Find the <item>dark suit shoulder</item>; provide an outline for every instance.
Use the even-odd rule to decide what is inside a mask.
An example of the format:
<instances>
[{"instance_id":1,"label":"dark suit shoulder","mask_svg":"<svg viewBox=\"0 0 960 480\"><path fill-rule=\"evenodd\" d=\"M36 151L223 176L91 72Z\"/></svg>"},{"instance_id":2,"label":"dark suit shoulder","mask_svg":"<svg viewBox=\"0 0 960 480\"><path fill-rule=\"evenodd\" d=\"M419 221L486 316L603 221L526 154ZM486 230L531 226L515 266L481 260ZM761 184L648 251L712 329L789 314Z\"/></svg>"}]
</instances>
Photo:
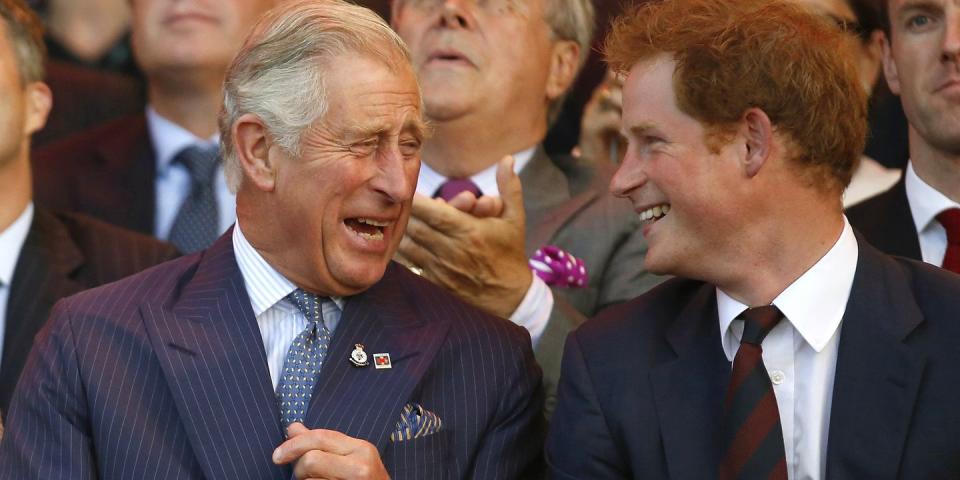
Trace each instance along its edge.
<instances>
[{"instance_id":1,"label":"dark suit shoulder","mask_svg":"<svg viewBox=\"0 0 960 480\"><path fill-rule=\"evenodd\" d=\"M177 257L179 253L172 245L149 236L109 224L85 215L65 212L50 213L65 227L73 241L85 256L85 266L97 284L110 282L138 272L146 268Z\"/></svg>"},{"instance_id":2,"label":"dark suit shoulder","mask_svg":"<svg viewBox=\"0 0 960 480\"><path fill-rule=\"evenodd\" d=\"M68 166L75 163L76 159L90 159L95 156L98 149L107 142L125 144L140 142L147 133L145 115L138 113L89 128L38 149L32 155L34 164L43 166L49 164Z\"/></svg>"},{"instance_id":3,"label":"dark suit shoulder","mask_svg":"<svg viewBox=\"0 0 960 480\"><path fill-rule=\"evenodd\" d=\"M889 260L897 266L911 285L919 307L924 314L925 321L945 321L960 334L960 322L956 321L960 305L960 275L926 263L902 257L890 256ZM958 338L954 337L953 342Z\"/></svg>"},{"instance_id":4,"label":"dark suit shoulder","mask_svg":"<svg viewBox=\"0 0 960 480\"><path fill-rule=\"evenodd\" d=\"M585 356L591 353L612 352L619 357L625 352L633 352L643 357L655 356L662 350L667 330L696 295L702 294L703 290L714 288L700 281L680 278L674 278L665 281L635 299L609 307L585 323L572 333L580 344Z\"/></svg>"},{"instance_id":5,"label":"dark suit shoulder","mask_svg":"<svg viewBox=\"0 0 960 480\"><path fill-rule=\"evenodd\" d=\"M530 345L530 337L528 331L508 320L500 318L469 304L447 290L411 272L407 268L392 262L385 275L384 280L400 285L406 298L416 311L423 313L430 309L430 314L423 315L424 318L440 318L451 323L450 336L454 338L473 335L494 336L521 345Z\"/></svg>"},{"instance_id":6,"label":"dark suit shoulder","mask_svg":"<svg viewBox=\"0 0 960 480\"><path fill-rule=\"evenodd\" d=\"M848 208L845 213L852 227L862 234L866 241L886 253L892 255L897 255L918 260L922 259L916 228L906 194L905 181L902 177L899 182L886 191Z\"/></svg>"}]
</instances>

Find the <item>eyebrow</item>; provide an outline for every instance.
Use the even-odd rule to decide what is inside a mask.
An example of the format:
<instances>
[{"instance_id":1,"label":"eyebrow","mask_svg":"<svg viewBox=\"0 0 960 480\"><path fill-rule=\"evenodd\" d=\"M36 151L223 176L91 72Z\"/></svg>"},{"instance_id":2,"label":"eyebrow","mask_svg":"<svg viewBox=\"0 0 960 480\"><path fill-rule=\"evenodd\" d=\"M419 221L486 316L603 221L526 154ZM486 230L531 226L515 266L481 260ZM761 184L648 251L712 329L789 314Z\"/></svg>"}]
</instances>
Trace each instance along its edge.
<instances>
[{"instance_id":1,"label":"eyebrow","mask_svg":"<svg viewBox=\"0 0 960 480\"><path fill-rule=\"evenodd\" d=\"M900 7L899 9L892 13L896 15L899 15L905 12L917 10L929 12L936 12L942 10L942 5L939 4L930 0L906 0Z\"/></svg>"},{"instance_id":2,"label":"eyebrow","mask_svg":"<svg viewBox=\"0 0 960 480\"><path fill-rule=\"evenodd\" d=\"M650 130L655 129L656 125L651 122L642 122L642 123L629 127L628 132L636 137L641 137Z\"/></svg>"}]
</instances>

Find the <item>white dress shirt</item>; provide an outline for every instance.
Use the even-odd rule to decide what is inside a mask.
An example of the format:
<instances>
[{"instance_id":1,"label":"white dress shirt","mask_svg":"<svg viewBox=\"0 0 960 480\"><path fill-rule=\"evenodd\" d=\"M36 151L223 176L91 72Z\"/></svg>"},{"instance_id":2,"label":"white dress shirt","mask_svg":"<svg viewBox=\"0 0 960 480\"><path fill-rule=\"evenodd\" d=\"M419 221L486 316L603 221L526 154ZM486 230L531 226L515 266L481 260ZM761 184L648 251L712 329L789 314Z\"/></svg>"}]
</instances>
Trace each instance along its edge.
<instances>
[{"instance_id":1,"label":"white dress shirt","mask_svg":"<svg viewBox=\"0 0 960 480\"><path fill-rule=\"evenodd\" d=\"M514 323L527 329L532 339L532 344L536 346L547 325L554 302L552 292L545 282L533 274L533 280L522 301L511 315L509 319ZM416 192L426 196L432 196L447 179L423 162L420 171ZM496 181L497 163L470 177L485 196L499 196L499 190ZM514 170L518 175L530 161L535 153L536 146L513 155L515 160Z\"/></svg>"},{"instance_id":2,"label":"white dress shirt","mask_svg":"<svg viewBox=\"0 0 960 480\"><path fill-rule=\"evenodd\" d=\"M156 200L154 233L158 238L167 239L177 214L184 200L190 195L191 179L188 169L182 164L173 162L174 157L185 148L195 145L205 147L218 148L220 135L216 134L208 139L200 139L185 129L158 114L153 108L148 106L146 110L147 129L154 148L157 174L155 180ZM222 167L217 170L215 181L215 188L219 218L219 232L224 232L235 220L235 197L228 187Z\"/></svg>"},{"instance_id":3,"label":"white dress shirt","mask_svg":"<svg viewBox=\"0 0 960 480\"><path fill-rule=\"evenodd\" d=\"M274 269L244 237L238 221L234 229L232 239L235 254L262 338L274 391L277 387L288 349L293 341L307 326L307 319L293 303L285 298L297 289L295 285ZM323 302L323 322L332 335L338 326L345 300L340 297L331 297L337 308L329 308L329 303Z\"/></svg>"},{"instance_id":4,"label":"white dress shirt","mask_svg":"<svg viewBox=\"0 0 960 480\"><path fill-rule=\"evenodd\" d=\"M838 240L822 258L772 301L786 317L767 335L762 344L762 358L771 380L778 406L784 440L788 476L791 480L824 479L831 407L841 322L850 295L858 257L858 244L850 226L844 217L844 227ZM743 320L734 320L748 307L717 289L718 311L723 350L732 363L739 347L744 325Z\"/></svg>"},{"instance_id":5,"label":"white dress shirt","mask_svg":"<svg viewBox=\"0 0 960 480\"><path fill-rule=\"evenodd\" d=\"M11 225L0 233L0 359L2 359L7 311L10 289L15 271L16 264L32 223L34 210L32 201Z\"/></svg>"},{"instance_id":6,"label":"white dress shirt","mask_svg":"<svg viewBox=\"0 0 960 480\"><path fill-rule=\"evenodd\" d=\"M906 194L918 237L923 261L941 267L946 253L947 243L946 230L935 217L945 210L952 208L960 208L960 204L950 199L919 178L910 161L907 166L905 181Z\"/></svg>"}]
</instances>

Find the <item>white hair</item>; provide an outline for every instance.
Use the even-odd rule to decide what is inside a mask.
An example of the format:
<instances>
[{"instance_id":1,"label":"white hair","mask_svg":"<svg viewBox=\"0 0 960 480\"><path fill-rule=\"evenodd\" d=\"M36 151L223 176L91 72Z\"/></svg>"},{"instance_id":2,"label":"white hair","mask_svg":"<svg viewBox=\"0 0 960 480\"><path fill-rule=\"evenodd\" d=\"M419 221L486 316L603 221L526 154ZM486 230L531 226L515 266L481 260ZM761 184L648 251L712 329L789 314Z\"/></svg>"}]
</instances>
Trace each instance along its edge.
<instances>
[{"instance_id":1,"label":"white hair","mask_svg":"<svg viewBox=\"0 0 960 480\"><path fill-rule=\"evenodd\" d=\"M226 73L223 107L219 119L221 138L221 152L228 184L233 192L238 189L243 175L234 146L232 131L234 123L244 114L254 114L264 122L273 141L291 156L299 156L302 133L313 123L324 116L329 105L324 80L324 68L333 58L352 53L363 54L382 61L392 68L410 64L410 53L400 37L374 11L338 0L290 0L265 14L253 29Z\"/></svg>"}]
</instances>

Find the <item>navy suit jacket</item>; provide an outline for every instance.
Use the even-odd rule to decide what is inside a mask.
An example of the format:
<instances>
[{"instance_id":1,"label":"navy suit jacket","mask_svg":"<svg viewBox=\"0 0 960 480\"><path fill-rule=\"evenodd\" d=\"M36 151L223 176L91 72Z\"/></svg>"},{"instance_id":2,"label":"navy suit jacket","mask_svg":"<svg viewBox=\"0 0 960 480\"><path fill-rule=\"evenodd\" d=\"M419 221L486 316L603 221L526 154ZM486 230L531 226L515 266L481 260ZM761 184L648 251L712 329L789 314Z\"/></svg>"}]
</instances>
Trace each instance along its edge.
<instances>
[{"instance_id":1,"label":"navy suit jacket","mask_svg":"<svg viewBox=\"0 0 960 480\"><path fill-rule=\"evenodd\" d=\"M3 356L0 362L0 412L6 413L17 381L24 366L34 338L49 316L50 310L56 301L72 294L128 276L178 255L173 246L146 236L133 233L83 216L50 212L42 208L35 208L33 220L16 263L5 315L0 320L5 322Z\"/></svg>"},{"instance_id":2,"label":"navy suit jacket","mask_svg":"<svg viewBox=\"0 0 960 480\"><path fill-rule=\"evenodd\" d=\"M614 307L571 334L565 350L558 405L547 442L546 455L553 478L574 479L662 478L679 479L717 478L722 406L731 366L722 350L714 286L697 281L676 278L629 303ZM858 239L860 252L851 294L841 325L827 448L826 477L835 479L954 478L960 476L960 350L960 277L919 262L886 256Z\"/></svg>"},{"instance_id":3,"label":"navy suit jacket","mask_svg":"<svg viewBox=\"0 0 960 480\"><path fill-rule=\"evenodd\" d=\"M871 244L885 253L922 261L922 255L915 223L910 209L905 187L905 174L895 185L886 191L850 207L846 212L851 225Z\"/></svg>"},{"instance_id":4,"label":"navy suit jacket","mask_svg":"<svg viewBox=\"0 0 960 480\"><path fill-rule=\"evenodd\" d=\"M88 130L38 149L33 154L33 169L34 197L37 204L56 209L84 213L109 223L152 236L155 228L156 164L154 148L148 132L145 114L139 113Z\"/></svg>"},{"instance_id":5,"label":"navy suit jacket","mask_svg":"<svg viewBox=\"0 0 960 480\"><path fill-rule=\"evenodd\" d=\"M14 398L5 436L0 444L0 478L289 478L293 469L272 464L271 453L284 439L262 341L228 233L206 251L174 260L117 283L68 298L56 305L50 323L40 334ZM542 435L542 374L533 359L529 336L524 329L476 310L396 264L391 264L382 280L363 293L349 298L330 346L304 422L308 427L331 429L374 443L393 479L518 478L538 459ZM440 433L393 444L389 438L407 403L417 403L438 415L442 422ZM356 343L364 344L368 353L389 352L392 369L356 368L347 360Z\"/></svg>"}]
</instances>

